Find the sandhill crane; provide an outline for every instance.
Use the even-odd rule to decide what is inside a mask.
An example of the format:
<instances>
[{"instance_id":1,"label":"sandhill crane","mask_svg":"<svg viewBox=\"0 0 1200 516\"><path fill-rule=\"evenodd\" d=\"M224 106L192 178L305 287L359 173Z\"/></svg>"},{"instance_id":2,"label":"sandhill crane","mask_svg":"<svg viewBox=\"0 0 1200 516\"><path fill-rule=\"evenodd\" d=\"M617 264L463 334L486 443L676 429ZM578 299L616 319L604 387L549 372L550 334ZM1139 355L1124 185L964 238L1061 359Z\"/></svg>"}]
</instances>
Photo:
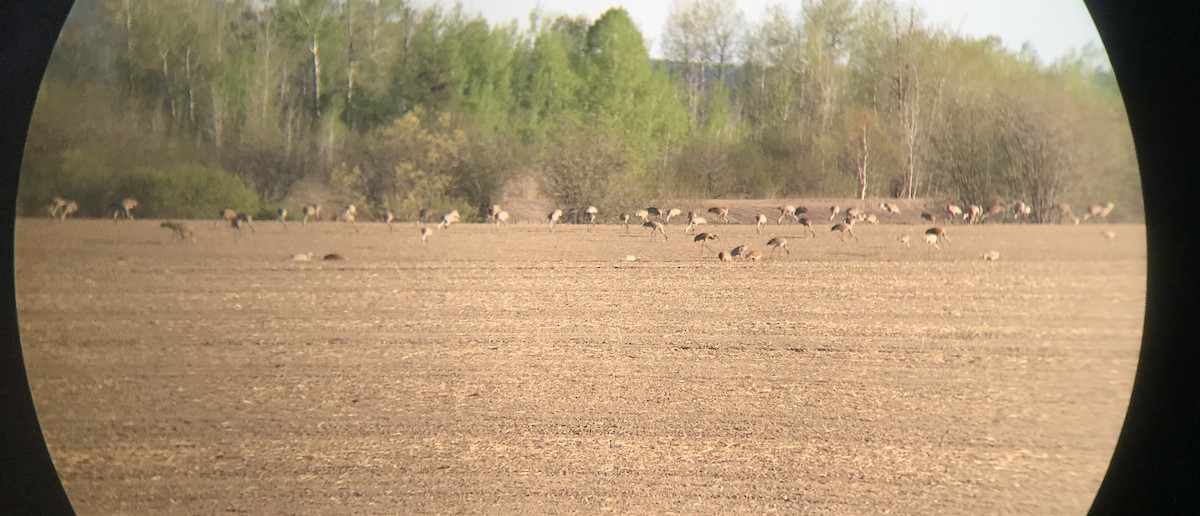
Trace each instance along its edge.
<instances>
[{"instance_id":1,"label":"sandhill crane","mask_svg":"<svg viewBox=\"0 0 1200 516\"><path fill-rule=\"evenodd\" d=\"M1115 207L1114 203L1110 202L1105 205L1094 204L1089 206L1088 209L1083 218L1084 222L1090 219L1102 219L1106 220L1108 215L1112 212Z\"/></svg>"},{"instance_id":2,"label":"sandhill crane","mask_svg":"<svg viewBox=\"0 0 1200 516\"><path fill-rule=\"evenodd\" d=\"M339 254L335 253L326 254L323 258L323 261L346 261L345 257Z\"/></svg>"},{"instance_id":3,"label":"sandhill crane","mask_svg":"<svg viewBox=\"0 0 1200 516\"><path fill-rule=\"evenodd\" d=\"M925 241L930 244L935 248L940 250L938 243L943 240L950 244L950 240L944 228L935 226L930 228L925 231Z\"/></svg>"},{"instance_id":4,"label":"sandhill crane","mask_svg":"<svg viewBox=\"0 0 1200 516\"><path fill-rule=\"evenodd\" d=\"M910 243L910 235L906 234L901 234L897 240L906 248L911 248Z\"/></svg>"},{"instance_id":5,"label":"sandhill crane","mask_svg":"<svg viewBox=\"0 0 1200 516\"><path fill-rule=\"evenodd\" d=\"M288 210L285 208L279 208L277 211L277 219L283 226L286 230L286 220L288 216Z\"/></svg>"},{"instance_id":6,"label":"sandhill crane","mask_svg":"<svg viewBox=\"0 0 1200 516\"><path fill-rule=\"evenodd\" d=\"M928 212L922 212L920 216L921 220L923 221L932 222L930 223L935 222L935 216L932 214Z\"/></svg>"},{"instance_id":7,"label":"sandhill crane","mask_svg":"<svg viewBox=\"0 0 1200 516\"><path fill-rule=\"evenodd\" d=\"M138 206L138 201L132 197L128 197L119 202L111 204L108 209L113 213L113 219L115 223L121 216L128 220L133 220L132 210Z\"/></svg>"},{"instance_id":8,"label":"sandhill crane","mask_svg":"<svg viewBox=\"0 0 1200 516\"><path fill-rule=\"evenodd\" d=\"M1054 213L1056 214L1057 221L1061 223L1062 221L1067 219L1071 220L1074 225L1078 225L1080 223L1080 219L1073 214L1070 204L1065 202L1056 204Z\"/></svg>"},{"instance_id":9,"label":"sandhill crane","mask_svg":"<svg viewBox=\"0 0 1200 516\"><path fill-rule=\"evenodd\" d=\"M392 224L395 219L394 214L390 209L385 209L384 220L389 230L389 232L393 232L394 229Z\"/></svg>"},{"instance_id":10,"label":"sandhill crane","mask_svg":"<svg viewBox=\"0 0 1200 516\"><path fill-rule=\"evenodd\" d=\"M256 232L256 230L252 224L252 217L248 214L243 212L241 213L237 213L233 219L230 222L231 227L236 230L238 235L240 235L243 226L251 228L252 233Z\"/></svg>"},{"instance_id":11,"label":"sandhill crane","mask_svg":"<svg viewBox=\"0 0 1200 516\"><path fill-rule=\"evenodd\" d=\"M970 204L966 211L963 215L963 219L965 223L971 224L975 224L978 220L982 212L982 208L979 206L974 204Z\"/></svg>"},{"instance_id":12,"label":"sandhill crane","mask_svg":"<svg viewBox=\"0 0 1200 516\"><path fill-rule=\"evenodd\" d=\"M781 214L776 223L781 223L785 218L790 217L794 220L798 222L798 219L796 213L796 207L792 205L786 205L778 208Z\"/></svg>"},{"instance_id":13,"label":"sandhill crane","mask_svg":"<svg viewBox=\"0 0 1200 516\"><path fill-rule=\"evenodd\" d=\"M720 251L717 256L720 262L728 262L732 260L731 256L728 252L724 251Z\"/></svg>"},{"instance_id":14,"label":"sandhill crane","mask_svg":"<svg viewBox=\"0 0 1200 516\"><path fill-rule=\"evenodd\" d=\"M858 237L853 233L852 228L855 219L847 217L844 222L836 224L831 227L831 232L835 231L839 231L839 236L842 242L845 243L845 235L849 234L857 242L859 241Z\"/></svg>"},{"instance_id":15,"label":"sandhill crane","mask_svg":"<svg viewBox=\"0 0 1200 516\"><path fill-rule=\"evenodd\" d=\"M552 232L554 224L558 222L561 218L564 212L560 209L554 209L548 214L548 218L550 227L550 232Z\"/></svg>"},{"instance_id":16,"label":"sandhill crane","mask_svg":"<svg viewBox=\"0 0 1200 516\"><path fill-rule=\"evenodd\" d=\"M835 205L830 207L830 216L829 221L833 221L841 211L841 207Z\"/></svg>"},{"instance_id":17,"label":"sandhill crane","mask_svg":"<svg viewBox=\"0 0 1200 516\"><path fill-rule=\"evenodd\" d=\"M343 222L349 222L356 232L361 232L356 223L357 210L354 204L350 204L345 207L338 216L337 220Z\"/></svg>"},{"instance_id":18,"label":"sandhill crane","mask_svg":"<svg viewBox=\"0 0 1200 516\"><path fill-rule=\"evenodd\" d=\"M496 204L492 204L486 208L484 219L487 220L494 220L496 216L502 209L501 205Z\"/></svg>"},{"instance_id":19,"label":"sandhill crane","mask_svg":"<svg viewBox=\"0 0 1200 516\"><path fill-rule=\"evenodd\" d=\"M989 219L995 216L999 216L1002 218L1004 212L1004 208L999 202L995 202L990 204L986 210L986 215Z\"/></svg>"},{"instance_id":20,"label":"sandhill crane","mask_svg":"<svg viewBox=\"0 0 1200 516\"><path fill-rule=\"evenodd\" d=\"M945 209L948 215L948 218L952 224L956 221L961 219L963 214L962 208L955 204L948 204Z\"/></svg>"},{"instance_id":21,"label":"sandhill crane","mask_svg":"<svg viewBox=\"0 0 1200 516\"><path fill-rule=\"evenodd\" d=\"M708 246L707 241L712 240L717 240L718 236L715 234L710 234L706 232L698 233L694 238L694 242L700 242L702 249L702 253L703 255L703 250L707 250L711 252L711 250Z\"/></svg>"},{"instance_id":22,"label":"sandhill crane","mask_svg":"<svg viewBox=\"0 0 1200 516\"><path fill-rule=\"evenodd\" d=\"M1012 210L1014 219L1024 219L1028 217L1032 212L1032 208L1024 203L1023 201L1019 201L1014 204Z\"/></svg>"},{"instance_id":23,"label":"sandhill crane","mask_svg":"<svg viewBox=\"0 0 1200 516\"><path fill-rule=\"evenodd\" d=\"M787 247L787 242L786 238L780 237L774 237L767 241L767 245L772 246L772 252L776 252L782 249L786 254L790 256L790 251Z\"/></svg>"},{"instance_id":24,"label":"sandhill crane","mask_svg":"<svg viewBox=\"0 0 1200 516\"><path fill-rule=\"evenodd\" d=\"M688 225L685 229L685 234L695 231L695 227L699 225L706 225L707 221L704 217L696 216L691 218Z\"/></svg>"},{"instance_id":25,"label":"sandhill crane","mask_svg":"<svg viewBox=\"0 0 1200 516\"><path fill-rule=\"evenodd\" d=\"M865 216L862 211L855 207L852 207L845 210L845 214L847 218L853 218L856 222L860 222L864 220Z\"/></svg>"},{"instance_id":26,"label":"sandhill crane","mask_svg":"<svg viewBox=\"0 0 1200 516\"><path fill-rule=\"evenodd\" d=\"M673 217L678 216L682 214L681 210L677 208L670 208L667 212L664 218L664 223L669 223L669 220Z\"/></svg>"},{"instance_id":27,"label":"sandhill crane","mask_svg":"<svg viewBox=\"0 0 1200 516\"><path fill-rule=\"evenodd\" d=\"M656 207L649 207L645 210L647 213L647 217L658 217L661 219L664 215L664 211Z\"/></svg>"},{"instance_id":28,"label":"sandhill crane","mask_svg":"<svg viewBox=\"0 0 1200 516\"><path fill-rule=\"evenodd\" d=\"M493 218L495 226L498 229L502 223L507 223L510 217L509 212L502 210L497 212Z\"/></svg>"},{"instance_id":29,"label":"sandhill crane","mask_svg":"<svg viewBox=\"0 0 1200 516\"><path fill-rule=\"evenodd\" d=\"M433 230L427 226L420 228L421 239L423 245L427 245L427 240L429 236L433 234Z\"/></svg>"},{"instance_id":30,"label":"sandhill crane","mask_svg":"<svg viewBox=\"0 0 1200 516\"><path fill-rule=\"evenodd\" d=\"M801 217L798 222L803 227L805 232L811 233L814 238L818 236L817 235L811 226L811 221L805 217Z\"/></svg>"},{"instance_id":31,"label":"sandhill crane","mask_svg":"<svg viewBox=\"0 0 1200 516\"><path fill-rule=\"evenodd\" d=\"M757 232L761 234L762 228L767 222L767 217L761 213L757 213L755 218L756 222L756 228Z\"/></svg>"},{"instance_id":32,"label":"sandhill crane","mask_svg":"<svg viewBox=\"0 0 1200 516\"><path fill-rule=\"evenodd\" d=\"M634 212L634 216L636 216L642 219L643 223L648 221L650 216L648 210L638 210Z\"/></svg>"},{"instance_id":33,"label":"sandhill crane","mask_svg":"<svg viewBox=\"0 0 1200 516\"><path fill-rule=\"evenodd\" d=\"M990 250L984 253L983 253L982 257L984 261L995 261L999 260L1000 256L999 251L995 250Z\"/></svg>"},{"instance_id":34,"label":"sandhill crane","mask_svg":"<svg viewBox=\"0 0 1200 516\"><path fill-rule=\"evenodd\" d=\"M873 224L878 224L879 221L877 216L875 214L871 213L872 214L867 214L864 219L866 223Z\"/></svg>"},{"instance_id":35,"label":"sandhill crane","mask_svg":"<svg viewBox=\"0 0 1200 516\"><path fill-rule=\"evenodd\" d=\"M417 225L421 225L426 223L428 218L432 215L433 211L428 208L421 208L419 211L417 221Z\"/></svg>"},{"instance_id":36,"label":"sandhill crane","mask_svg":"<svg viewBox=\"0 0 1200 516\"><path fill-rule=\"evenodd\" d=\"M893 216L900 214L900 210L896 204L889 202L885 202L880 204L880 208L889 213Z\"/></svg>"},{"instance_id":37,"label":"sandhill crane","mask_svg":"<svg viewBox=\"0 0 1200 516\"><path fill-rule=\"evenodd\" d=\"M449 228L450 225L455 222L458 222L460 218L459 212L457 210L453 210L447 213L442 216L440 221L437 227L439 230L443 228Z\"/></svg>"},{"instance_id":38,"label":"sandhill crane","mask_svg":"<svg viewBox=\"0 0 1200 516\"><path fill-rule=\"evenodd\" d=\"M59 217L60 222L65 220L71 215L78 211L78 205L76 201L71 200L67 202L60 212Z\"/></svg>"},{"instance_id":39,"label":"sandhill crane","mask_svg":"<svg viewBox=\"0 0 1200 516\"><path fill-rule=\"evenodd\" d=\"M588 225L589 223L588 232L595 225L595 221L598 210L595 206L587 206L584 212Z\"/></svg>"},{"instance_id":40,"label":"sandhill crane","mask_svg":"<svg viewBox=\"0 0 1200 516\"><path fill-rule=\"evenodd\" d=\"M669 240L665 232L663 223L656 221L648 221L642 226L651 230L650 237L652 241L656 232L660 233L664 236L664 241Z\"/></svg>"},{"instance_id":41,"label":"sandhill crane","mask_svg":"<svg viewBox=\"0 0 1200 516\"><path fill-rule=\"evenodd\" d=\"M182 241L194 241L194 231L188 224L172 221L168 221L160 224L160 228L170 229L172 232L172 239L177 237Z\"/></svg>"},{"instance_id":42,"label":"sandhill crane","mask_svg":"<svg viewBox=\"0 0 1200 516\"><path fill-rule=\"evenodd\" d=\"M725 207L712 207L707 210L708 213L711 213L717 216L717 218L723 222L728 223L728 214L729 210Z\"/></svg>"},{"instance_id":43,"label":"sandhill crane","mask_svg":"<svg viewBox=\"0 0 1200 516\"><path fill-rule=\"evenodd\" d=\"M763 256L762 251L758 250L751 250L746 253L746 258L752 261L759 261Z\"/></svg>"},{"instance_id":44,"label":"sandhill crane","mask_svg":"<svg viewBox=\"0 0 1200 516\"><path fill-rule=\"evenodd\" d=\"M237 216L239 213L232 209L226 208L218 211L218 219L214 222L218 226L223 223L231 223Z\"/></svg>"},{"instance_id":45,"label":"sandhill crane","mask_svg":"<svg viewBox=\"0 0 1200 516\"><path fill-rule=\"evenodd\" d=\"M66 199L55 196L51 201L47 208L50 219L55 219L59 218L61 212L66 206L68 202Z\"/></svg>"},{"instance_id":46,"label":"sandhill crane","mask_svg":"<svg viewBox=\"0 0 1200 516\"><path fill-rule=\"evenodd\" d=\"M628 223L631 216L627 213L623 212L619 214L619 219L622 223L627 234L629 230Z\"/></svg>"},{"instance_id":47,"label":"sandhill crane","mask_svg":"<svg viewBox=\"0 0 1200 516\"><path fill-rule=\"evenodd\" d=\"M809 211L808 207L803 206L799 206L794 209L794 214L797 218L808 213Z\"/></svg>"},{"instance_id":48,"label":"sandhill crane","mask_svg":"<svg viewBox=\"0 0 1200 516\"><path fill-rule=\"evenodd\" d=\"M304 206L302 211L304 216L301 224L306 224L311 219L315 221L318 220L319 214L320 216L321 206L313 204Z\"/></svg>"},{"instance_id":49,"label":"sandhill crane","mask_svg":"<svg viewBox=\"0 0 1200 516\"><path fill-rule=\"evenodd\" d=\"M745 244L741 244L733 248L730 252L730 256L734 258L740 257L749 251L749 247Z\"/></svg>"}]
</instances>

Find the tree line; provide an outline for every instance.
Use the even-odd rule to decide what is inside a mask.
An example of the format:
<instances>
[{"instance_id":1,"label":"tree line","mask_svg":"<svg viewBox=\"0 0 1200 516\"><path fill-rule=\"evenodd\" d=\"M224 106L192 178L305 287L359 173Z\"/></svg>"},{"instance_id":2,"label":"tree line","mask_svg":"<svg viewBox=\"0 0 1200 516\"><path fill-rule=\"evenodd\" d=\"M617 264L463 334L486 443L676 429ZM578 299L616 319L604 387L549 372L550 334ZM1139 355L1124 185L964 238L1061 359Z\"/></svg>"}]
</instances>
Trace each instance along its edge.
<instances>
[{"instance_id":1,"label":"tree line","mask_svg":"<svg viewBox=\"0 0 1200 516\"><path fill-rule=\"evenodd\" d=\"M612 8L596 19L530 13L528 23L494 25L455 6L418 9L405 0L80 0L67 21L44 79L29 137L19 196L21 213L36 214L55 195L81 199L81 214L99 215L104 205L132 190L171 202L143 202L145 216L206 217L221 206L265 212L318 195L359 205L368 217L389 208L400 218L415 218L420 208L474 210L509 196L545 196L570 213L590 204L610 212L662 198L885 197L985 205L997 200L1025 200L1041 218L1057 203L1117 202L1116 219L1141 220L1141 201L1135 155L1119 91L1094 46L1044 65L1029 47L1012 53L995 38L971 38L928 24L919 11L888 0L807 0L797 9L777 5L760 24L749 24L732 0L693 0L674 3L661 39L665 59L651 59L644 36L624 9Z\"/></svg>"}]
</instances>

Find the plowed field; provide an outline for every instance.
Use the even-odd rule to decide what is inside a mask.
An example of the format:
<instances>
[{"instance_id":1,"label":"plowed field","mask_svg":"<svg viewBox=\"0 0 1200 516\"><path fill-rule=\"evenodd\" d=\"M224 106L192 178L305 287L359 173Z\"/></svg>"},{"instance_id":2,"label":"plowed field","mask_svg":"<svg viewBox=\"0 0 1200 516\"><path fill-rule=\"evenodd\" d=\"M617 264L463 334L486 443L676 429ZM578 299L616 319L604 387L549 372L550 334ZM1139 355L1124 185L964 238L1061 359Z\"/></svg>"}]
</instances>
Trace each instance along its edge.
<instances>
[{"instance_id":1,"label":"plowed field","mask_svg":"<svg viewBox=\"0 0 1200 516\"><path fill-rule=\"evenodd\" d=\"M1103 476L1124 416L1140 344L1146 269L1143 227L1131 225L948 225L950 241L935 251L920 240L925 226L856 225L859 241L842 242L822 224L815 239L773 219L760 236L751 225L708 224L720 238L705 252L674 221L653 241L642 227L514 225L458 225L436 232L423 247L414 225L359 224L360 232L338 223L255 223L256 232L241 234L211 221L194 221L196 243L179 242L155 221L17 221L17 298L26 363L46 439L72 502L81 514L254 514L539 513L1078 514L1086 510ZM715 252L744 242L766 253L763 261L718 262ZM773 252L764 243L775 235L788 235L790 255ZM293 263L288 256L308 252L317 260ZM980 259L991 248L1001 252L999 262ZM321 262L325 253L340 253L346 261ZM911 249L896 240L901 233L912 234Z\"/></svg>"}]
</instances>

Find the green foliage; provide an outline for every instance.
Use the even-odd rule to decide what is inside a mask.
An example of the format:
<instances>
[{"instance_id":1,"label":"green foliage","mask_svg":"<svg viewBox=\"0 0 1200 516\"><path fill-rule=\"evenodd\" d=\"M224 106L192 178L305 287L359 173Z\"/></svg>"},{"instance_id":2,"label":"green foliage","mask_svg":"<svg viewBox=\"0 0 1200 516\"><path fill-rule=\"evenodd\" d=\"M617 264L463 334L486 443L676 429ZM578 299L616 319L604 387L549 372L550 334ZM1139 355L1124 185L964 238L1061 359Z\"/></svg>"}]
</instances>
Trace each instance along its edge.
<instances>
[{"instance_id":1,"label":"green foliage","mask_svg":"<svg viewBox=\"0 0 1200 516\"><path fill-rule=\"evenodd\" d=\"M747 28L730 0L701 0L677 6L662 37L670 62L651 62L645 38L624 9L614 8L595 18L532 15L529 29L491 24L457 6L416 9L405 0L346 2L328 0L135 2L98 0L75 7L50 65L30 132L19 197L21 214L40 214L53 195L77 198L83 215L96 215L128 185L168 199L141 198L143 214L180 203L183 176L146 176L146 170L183 170L187 164L230 171L273 208L310 201L292 198L295 184L319 185L304 195L357 203L371 219L387 208L406 218L426 207L474 216L477 206L499 201L506 184L538 177L545 194L567 204L621 202L644 197L858 195L861 128L868 122L867 194L943 197L975 202L1021 198L1039 208L1060 199L1078 206L1115 201L1119 207L1111 220L1141 220L1136 161L1119 91L1098 47L1087 47L1044 66L1031 51L1008 52L996 38L972 39L925 24L920 11L891 0L806 0L797 7L774 6L761 24ZM573 159L591 164L583 171L568 170Z\"/></svg>"},{"instance_id":2,"label":"green foliage","mask_svg":"<svg viewBox=\"0 0 1200 516\"><path fill-rule=\"evenodd\" d=\"M140 201L137 212L143 218L210 218L221 209L226 208L253 213L258 209L259 199L234 175L224 170L189 164L182 164L164 168L138 168L120 180L118 190L123 197L134 197Z\"/></svg>"}]
</instances>

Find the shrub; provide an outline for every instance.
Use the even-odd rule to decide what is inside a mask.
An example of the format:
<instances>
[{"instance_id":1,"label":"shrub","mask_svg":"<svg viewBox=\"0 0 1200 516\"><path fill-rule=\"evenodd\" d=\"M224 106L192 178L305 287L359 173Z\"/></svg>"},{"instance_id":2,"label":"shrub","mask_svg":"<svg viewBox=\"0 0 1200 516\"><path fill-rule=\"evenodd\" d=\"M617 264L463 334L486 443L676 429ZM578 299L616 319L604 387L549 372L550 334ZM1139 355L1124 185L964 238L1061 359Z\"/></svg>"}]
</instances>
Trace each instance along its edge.
<instances>
[{"instance_id":1,"label":"shrub","mask_svg":"<svg viewBox=\"0 0 1200 516\"><path fill-rule=\"evenodd\" d=\"M238 177L224 170L188 164L180 164L161 169L153 168L138 168L120 181L121 198L131 196L140 200L136 214L146 218L195 218L202 219L213 218L220 209L229 208L241 212L257 213L260 202L256 195L246 187Z\"/></svg>"}]
</instances>

